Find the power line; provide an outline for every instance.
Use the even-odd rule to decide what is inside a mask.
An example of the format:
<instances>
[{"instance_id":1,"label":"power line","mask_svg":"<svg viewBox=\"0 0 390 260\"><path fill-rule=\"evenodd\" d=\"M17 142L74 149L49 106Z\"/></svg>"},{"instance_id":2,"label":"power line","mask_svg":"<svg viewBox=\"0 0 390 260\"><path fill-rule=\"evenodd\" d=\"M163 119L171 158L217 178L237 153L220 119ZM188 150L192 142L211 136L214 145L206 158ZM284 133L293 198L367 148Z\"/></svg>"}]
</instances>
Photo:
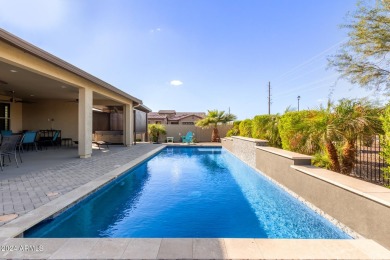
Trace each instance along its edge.
<instances>
[{"instance_id":1,"label":"power line","mask_svg":"<svg viewBox=\"0 0 390 260\"><path fill-rule=\"evenodd\" d=\"M320 83L326 81L330 79L335 79L335 76L338 76L338 74L332 74L332 75L325 77L322 78L318 80L314 81L308 83L303 85L296 88L289 89L288 91L283 92L276 95L278 97L294 93L295 92L298 90L302 90L306 91L323 87L323 85L319 86L316 86L312 88L306 88L309 86L315 85L318 83Z\"/></svg>"},{"instance_id":2,"label":"power line","mask_svg":"<svg viewBox=\"0 0 390 260\"><path fill-rule=\"evenodd\" d=\"M344 38L343 40L322 51L319 53L308 59L302 63L283 73L277 78L280 79L281 79L285 77L293 72L306 65L311 63L317 59L324 55L328 52L337 47L341 44L347 40L347 38Z\"/></svg>"},{"instance_id":3,"label":"power line","mask_svg":"<svg viewBox=\"0 0 390 260\"><path fill-rule=\"evenodd\" d=\"M318 71L322 69L325 69L326 66L324 65L322 66L317 66L313 69L308 71L293 78L286 80L288 81L283 81L276 85L287 85L292 82L304 77L313 73L313 72Z\"/></svg>"}]
</instances>

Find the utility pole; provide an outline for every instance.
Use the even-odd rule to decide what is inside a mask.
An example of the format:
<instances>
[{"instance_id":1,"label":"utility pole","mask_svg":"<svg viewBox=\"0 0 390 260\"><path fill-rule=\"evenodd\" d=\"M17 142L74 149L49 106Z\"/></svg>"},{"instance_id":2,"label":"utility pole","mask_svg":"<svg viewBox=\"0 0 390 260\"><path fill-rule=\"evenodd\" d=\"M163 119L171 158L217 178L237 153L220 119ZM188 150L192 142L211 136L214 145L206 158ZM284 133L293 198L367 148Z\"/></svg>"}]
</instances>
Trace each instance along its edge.
<instances>
[{"instance_id":1,"label":"utility pole","mask_svg":"<svg viewBox=\"0 0 390 260\"><path fill-rule=\"evenodd\" d=\"M268 90L268 114L270 115L271 100L271 88L270 83L269 81Z\"/></svg>"},{"instance_id":2,"label":"utility pole","mask_svg":"<svg viewBox=\"0 0 390 260\"><path fill-rule=\"evenodd\" d=\"M300 102L300 98L302 97L298 96L297 98L298 102L298 113L300 109L299 110L300 106L299 108Z\"/></svg>"}]
</instances>

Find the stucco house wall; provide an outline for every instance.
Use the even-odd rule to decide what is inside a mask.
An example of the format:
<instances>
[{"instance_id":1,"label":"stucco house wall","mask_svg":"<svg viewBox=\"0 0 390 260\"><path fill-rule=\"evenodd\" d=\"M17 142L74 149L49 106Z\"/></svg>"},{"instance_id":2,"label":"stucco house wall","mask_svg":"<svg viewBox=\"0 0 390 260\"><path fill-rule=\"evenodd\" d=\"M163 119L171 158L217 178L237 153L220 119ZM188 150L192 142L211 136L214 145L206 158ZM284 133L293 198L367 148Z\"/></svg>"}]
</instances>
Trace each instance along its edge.
<instances>
[{"instance_id":1,"label":"stucco house wall","mask_svg":"<svg viewBox=\"0 0 390 260\"><path fill-rule=\"evenodd\" d=\"M37 103L27 104L23 104L23 130L39 130L52 129L61 130L61 136L64 138L71 138L74 140L78 140L78 104L73 102L67 102L63 100L43 100ZM50 120L54 119L54 121Z\"/></svg>"}]
</instances>

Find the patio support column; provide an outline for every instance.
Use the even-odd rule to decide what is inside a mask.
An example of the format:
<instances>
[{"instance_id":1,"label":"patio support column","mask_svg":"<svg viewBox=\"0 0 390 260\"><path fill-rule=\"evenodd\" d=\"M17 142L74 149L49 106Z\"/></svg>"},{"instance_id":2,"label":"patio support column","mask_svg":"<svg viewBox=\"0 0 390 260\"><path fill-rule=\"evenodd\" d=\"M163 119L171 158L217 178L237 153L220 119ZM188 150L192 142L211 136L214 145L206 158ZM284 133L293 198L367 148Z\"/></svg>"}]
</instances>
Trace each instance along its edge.
<instances>
[{"instance_id":1,"label":"patio support column","mask_svg":"<svg viewBox=\"0 0 390 260\"><path fill-rule=\"evenodd\" d=\"M92 111L93 99L93 93L91 89L85 88L79 88L79 100L78 123L78 150L80 158L87 158L91 157L92 153L92 121L93 115Z\"/></svg>"},{"instance_id":2,"label":"patio support column","mask_svg":"<svg viewBox=\"0 0 390 260\"><path fill-rule=\"evenodd\" d=\"M124 110L124 130L124 140L123 140L125 145L127 146L131 146L133 144L134 138L134 131L133 112L133 105L132 103L130 104L126 104L122 107L124 107L123 112Z\"/></svg>"}]
</instances>

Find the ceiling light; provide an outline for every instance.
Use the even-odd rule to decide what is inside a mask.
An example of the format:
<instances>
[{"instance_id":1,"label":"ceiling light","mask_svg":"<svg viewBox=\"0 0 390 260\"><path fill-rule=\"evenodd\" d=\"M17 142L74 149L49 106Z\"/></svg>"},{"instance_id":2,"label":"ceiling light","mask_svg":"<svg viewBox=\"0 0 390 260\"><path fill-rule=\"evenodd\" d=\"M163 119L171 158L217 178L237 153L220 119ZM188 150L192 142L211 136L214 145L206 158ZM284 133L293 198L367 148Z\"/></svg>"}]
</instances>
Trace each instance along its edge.
<instances>
[{"instance_id":1,"label":"ceiling light","mask_svg":"<svg viewBox=\"0 0 390 260\"><path fill-rule=\"evenodd\" d=\"M63 85L60 87L64 89L68 87Z\"/></svg>"},{"instance_id":2,"label":"ceiling light","mask_svg":"<svg viewBox=\"0 0 390 260\"><path fill-rule=\"evenodd\" d=\"M11 71L10 69L10 72L15 73L18 71L12 69Z\"/></svg>"},{"instance_id":3,"label":"ceiling light","mask_svg":"<svg viewBox=\"0 0 390 260\"><path fill-rule=\"evenodd\" d=\"M104 111L101 109L96 108L92 108L93 111L102 112Z\"/></svg>"},{"instance_id":4,"label":"ceiling light","mask_svg":"<svg viewBox=\"0 0 390 260\"><path fill-rule=\"evenodd\" d=\"M32 94L29 96L33 97L36 95Z\"/></svg>"}]
</instances>

